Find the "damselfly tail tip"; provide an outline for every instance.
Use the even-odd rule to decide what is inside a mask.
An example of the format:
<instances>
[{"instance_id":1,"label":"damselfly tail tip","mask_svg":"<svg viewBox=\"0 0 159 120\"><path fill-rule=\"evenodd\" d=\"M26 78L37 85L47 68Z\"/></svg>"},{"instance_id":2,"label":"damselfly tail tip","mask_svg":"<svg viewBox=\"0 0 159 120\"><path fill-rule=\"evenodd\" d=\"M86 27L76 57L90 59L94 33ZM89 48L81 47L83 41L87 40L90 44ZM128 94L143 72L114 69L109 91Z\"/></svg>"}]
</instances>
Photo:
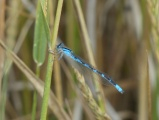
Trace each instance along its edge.
<instances>
[{"instance_id":1,"label":"damselfly tail tip","mask_svg":"<svg viewBox=\"0 0 159 120\"><path fill-rule=\"evenodd\" d=\"M123 94L124 92L122 88L118 85L116 84L115 86L118 91Z\"/></svg>"}]
</instances>

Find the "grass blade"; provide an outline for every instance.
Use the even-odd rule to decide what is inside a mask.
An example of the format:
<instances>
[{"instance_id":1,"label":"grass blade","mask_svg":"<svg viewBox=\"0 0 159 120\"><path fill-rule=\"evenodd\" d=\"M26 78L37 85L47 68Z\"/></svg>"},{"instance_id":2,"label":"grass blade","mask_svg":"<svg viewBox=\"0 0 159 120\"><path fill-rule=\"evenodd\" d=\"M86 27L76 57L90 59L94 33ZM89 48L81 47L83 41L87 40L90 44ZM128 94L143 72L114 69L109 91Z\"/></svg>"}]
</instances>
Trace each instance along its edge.
<instances>
[{"instance_id":1,"label":"grass blade","mask_svg":"<svg viewBox=\"0 0 159 120\"><path fill-rule=\"evenodd\" d=\"M38 65L38 66L42 65L45 59L46 50L47 42L48 37L46 37L50 35L48 34L47 33L45 28L47 28L46 25L44 16L41 5L40 6L40 2L38 2L37 9L36 19L35 26L34 42L33 49L33 56L34 60Z\"/></svg>"}]
</instances>

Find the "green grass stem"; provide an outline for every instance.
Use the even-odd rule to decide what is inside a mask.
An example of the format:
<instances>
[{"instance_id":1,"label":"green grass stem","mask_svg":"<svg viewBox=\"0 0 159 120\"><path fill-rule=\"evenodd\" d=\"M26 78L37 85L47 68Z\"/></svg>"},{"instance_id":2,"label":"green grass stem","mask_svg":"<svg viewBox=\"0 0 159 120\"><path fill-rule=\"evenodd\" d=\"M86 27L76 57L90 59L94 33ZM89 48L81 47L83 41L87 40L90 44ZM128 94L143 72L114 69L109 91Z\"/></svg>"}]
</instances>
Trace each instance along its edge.
<instances>
[{"instance_id":1,"label":"green grass stem","mask_svg":"<svg viewBox=\"0 0 159 120\"><path fill-rule=\"evenodd\" d=\"M48 61L47 70L45 82L44 89L43 99L42 102L42 106L40 119L42 120L46 120L48 105L48 101L50 93L51 78L52 74L53 64L52 60L53 58L51 54L49 54ZM59 0L58 2L56 14L55 19L53 31L52 41L52 45L51 45L54 50L56 42L57 37L58 29L60 21L61 14L63 2L63 0Z\"/></svg>"}]
</instances>

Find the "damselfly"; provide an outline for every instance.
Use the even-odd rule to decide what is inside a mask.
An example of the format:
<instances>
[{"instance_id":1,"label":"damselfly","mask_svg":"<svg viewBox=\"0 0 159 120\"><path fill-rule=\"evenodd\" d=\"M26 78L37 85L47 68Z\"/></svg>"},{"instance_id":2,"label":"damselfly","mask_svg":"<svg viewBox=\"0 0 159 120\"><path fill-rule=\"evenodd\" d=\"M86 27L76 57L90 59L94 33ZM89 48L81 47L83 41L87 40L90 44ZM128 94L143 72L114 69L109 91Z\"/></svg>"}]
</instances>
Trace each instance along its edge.
<instances>
[{"instance_id":1,"label":"damselfly","mask_svg":"<svg viewBox=\"0 0 159 120\"><path fill-rule=\"evenodd\" d=\"M121 93L122 93L124 92L122 88L117 84L108 76L102 72L101 72L93 67L89 64L87 63L79 57L74 54L72 50L66 47L65 47L63 43L61 43L57 45L56 48L58 54L60 54L59 60L60 59L61 59L63 55L65 55L75 61L79 63L85 67L89 69L100 76L105 80L109 82L111 84ZM55 53L54 52L50 50L51 53Z\"/></svg>"}]
</instances>

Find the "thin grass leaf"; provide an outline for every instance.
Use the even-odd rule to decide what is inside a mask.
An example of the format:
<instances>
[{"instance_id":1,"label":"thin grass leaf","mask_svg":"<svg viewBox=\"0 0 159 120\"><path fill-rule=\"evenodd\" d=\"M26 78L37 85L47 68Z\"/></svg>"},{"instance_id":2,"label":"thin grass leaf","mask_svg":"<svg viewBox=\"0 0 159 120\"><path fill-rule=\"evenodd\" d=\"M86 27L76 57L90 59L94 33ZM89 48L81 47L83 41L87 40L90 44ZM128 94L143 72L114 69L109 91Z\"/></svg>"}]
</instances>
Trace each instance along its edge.
<instances>
[{"instance_id":1,"label":"thin grass leaf","mask_svg":"<svg viewBox=\"0 0 159 120\"><path fill-rule=\"evenodd\" d=\"M39 66L44 62L45 58L46 49L47 41L47 33L46 35L44 24L45 26L44 22L45 22L43 18L43 14L42 10L40 6L40 3L38 3L37 10L36 18L35 29L34 41L33 50L33 58L34 60Z\"/></svg>"},{"instance_id":2,"label":"thin grass leaf","mask_svg":"<svg viewBox=\"0 0 159 120\"><path fill-rule=\"evenodd\" d=\"M40 66L44 62L45 58L47 43L47 42L50 43L50 33L46 18L45 18L41 3L40 4L40 0L38 3L37 10L36 18L35 29L34 41L33 50L33 57L35 62Z\"/></svg>"}]
</instances>

